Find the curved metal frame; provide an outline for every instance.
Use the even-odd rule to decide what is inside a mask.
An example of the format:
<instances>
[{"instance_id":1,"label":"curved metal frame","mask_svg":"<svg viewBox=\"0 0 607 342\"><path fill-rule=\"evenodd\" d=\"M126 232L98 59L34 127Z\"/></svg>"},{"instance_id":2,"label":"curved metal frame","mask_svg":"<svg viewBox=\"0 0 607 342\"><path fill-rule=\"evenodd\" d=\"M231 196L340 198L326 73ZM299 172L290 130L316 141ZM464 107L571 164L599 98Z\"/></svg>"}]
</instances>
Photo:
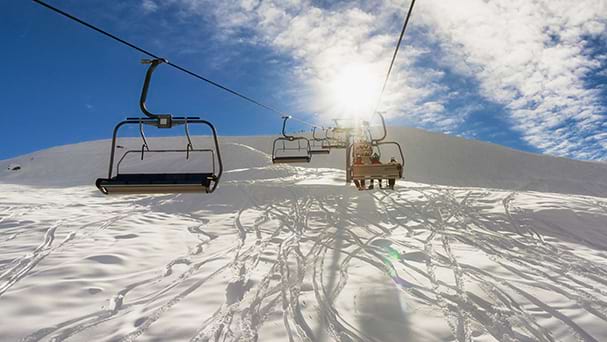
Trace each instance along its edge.
<instances>
[{"instance_id":1,"label":"curved metal frame","mask_svg":"<svg viewBox=\"0 0 607 342\"><path fill-rule=\"evenodd\" d=\"M371 142L374 143L383 141L386 137L387 135L387 131L385 123L385 120L382 114L378 113L377 114L380 118L382 125L383 130L383 134L381 138L377 139L375 139L371 138ZM369 128L368 133L372 137L371 132Z\"/></svg>"},{"instance_id":2,"label":"curved metal frame","mask_svg":"<svg viewBox=\"0 0 607 342\"><path fill-rule=\"evenodd\" d=\"M283 116L284 121L282 127L282 136L275 139L273 143L272 154L272 159L273 163L277 160L279 160L283 157L276 157L276 146L278 142L283 142L283 148L280 150L287 151L296 150L300 151L302 149L301 145L301 141L305 141L306 145L305 148L307 152L305 156L295 156L295 158L306 158L308 163L312 157L310 141L306 138L301 136L295 136L286 134L286 124L288 119L292 117L288 116ZM298 142L298 148L289 148L285 147L285 141L291 142L296 141Z\"/></svg>"},{"instance_id":3,"label":"curved metal frame","mask_svg":"<svg viewBox=\"0 0 607 342\"><path fill-rule=\"evenodd\" d=\"M394 141L387 141L385 142L380 142L372 143L372 147L376 147L381 151L380 144L381 145L395 145L398 149L399 154L401 162L401 164L404 170L405 163L404 154L401 146L398 142ZM381 157L381 153L380 151L380 155Z\"/></svg>"},{"instance_id":4,"label":"curved metal frame","mask_svg":"<svg viewBox=\"0 0 607 342\"><path fill-rule=\"evenodd\" d=\"M214 176L214 182L207 192L212 193L217 186L223 171L223 167L217 134L215 127L209 121L203 120L197 117L172 117L172 126L191 124L202 124L209 127L213 137L214 149L194 149L191 144L191 140L188 130L186 134L188 140L188 144L185 149L167 150L155 150L149 149L146 139L141 151L143 160L144 152L186 152L186 160L191 152L203 152L210 151L212 155L212 172ZM136 124L140 126L140 133L143 134L143 125L149 125L157 127L158 123L156 119L140 118L127 118L115 126L113 134L110 156L110 160L108 172L108 179L112 179L114 172L116 145L119 130L123 125L132 124ZM116 164L116 176L120 175L119 170L120 164L128 153L134 152L139 150L128 150L122 156ZM215 157L217 158L218 173L216 173ZM215 151L218 153L215 156Z\"/></svg>"},{"instance_id":5,"label":"curved metal frame","mask_svg":"<svg viewBox=\"0 0 607 342\"><path fill-rule=\"evenodd\" d=\"M172 114L155 114L150 112L147 108L146 103L147 95L151 81L152 75L155 70L157 66L163 63L168 63L168 60L160 58L162 59L157 59L149 60L145 59L141 61L143 65L144 64L149 64L150 66L147 70L140 98L140 108L143 113L149 118L156 119L158 122L158 128L168 128L172 127Z\"/></svg>"}]
</instances>

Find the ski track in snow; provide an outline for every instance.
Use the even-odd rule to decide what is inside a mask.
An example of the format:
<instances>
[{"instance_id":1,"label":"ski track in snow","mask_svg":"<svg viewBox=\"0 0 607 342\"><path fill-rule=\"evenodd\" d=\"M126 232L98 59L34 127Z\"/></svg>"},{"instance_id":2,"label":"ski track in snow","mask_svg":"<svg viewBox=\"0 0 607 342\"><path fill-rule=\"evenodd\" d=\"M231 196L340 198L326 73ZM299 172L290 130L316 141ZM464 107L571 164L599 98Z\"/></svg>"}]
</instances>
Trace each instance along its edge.
<instances>
[{"instance_id":1,"label":"ski track in snow","mask_svg":"<svg viewBox=\"0 0 607 342\"><path fill-rule=\"evenodd\" d=\"M294 177L247 181L232 181L212 196L156 196L102 197L89 188L48 190L55 200L42 204L43 193L30 197L17 186L6 188L0 202L0 281L0 310L15 319L0 321L0 331L9 332L10 339L23 341L106 340L119 341L152 340L228 341L399 341L409 336L412 340L599 341L607 335L596 335L607 326L607 255L602 244L558 225L559 219L547 222L527 205L529 198L548 208L578 215L599 215L607 223L607 202L599 198L467 188L440 187L400 182L396 190L359 192L350 187L297 185L300 181L316 177L313 169L291 169ZM359 290L368 287L392 292L412 326L405 329L398 320L374 319ZM69 307L34 301L30 309L22 312L16 302L23 301L41 282L49 286L55 301L70 300ZM416 324L431 316L434 324L416 328ZM178 207L189 201L199 201L193 210ZM20 311L26 324L15 326ZM144 236L158 240L148 247ZM72 287L87 288L89 296Z\"/></svg>"}]
</instances>

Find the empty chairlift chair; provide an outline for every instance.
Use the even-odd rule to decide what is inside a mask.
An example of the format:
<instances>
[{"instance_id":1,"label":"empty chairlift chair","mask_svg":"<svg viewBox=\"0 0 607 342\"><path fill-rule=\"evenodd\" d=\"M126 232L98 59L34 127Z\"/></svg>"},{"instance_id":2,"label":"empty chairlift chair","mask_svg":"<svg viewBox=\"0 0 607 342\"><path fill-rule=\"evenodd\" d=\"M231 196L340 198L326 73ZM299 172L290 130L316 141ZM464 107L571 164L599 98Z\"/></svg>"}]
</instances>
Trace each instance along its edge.
<instances>
[{"instance_id":1,"label":"empty chairlift chair","mask_svg":"<svg viewBox=\"0 0 607 342\"><path fill-rule=\"evenodd\" d=\"M323 149L346 149L348 146L347 135L348 137L348 129L337 127L332 128L325 130L325 138L322 145ZM331 132L331 135L328 133Z\"/></svg>"},{"instance_id":2,"label":"empty chairlift chair","mask_svg":"<svg viewBox=\"0 0 607 342\"><path fill-rule=\"evenodd\" d=\"M114 129L111 148L108 177L97 179L96 186L103 194L174 193L199 192L210 193L215 190L221 177L223 167L216 130L211 123L198 117L174 117L170 114L153 114L148 111L145 104L148 89L152 74L157 66L167 60L161 59L141 61L150 65L147 71L140 100L140 107L146 118L129 118L117 124ZM156 173L139 172L135 173L129 173L121 172L120 167L122 163L128 155L139 154L142 161L147 153L182 153L186 161L193 154L199 152L210 155L211 165L210 170L198 172ZM150 126L162 129L169 129L183 124L187 143L186 147L182 149L151 149L144 133L144 126ZM116 164L115 160L117 148L117 138L120 128L126 125L138 125L140 135L143 143L141 149L125 151ZM213 148L195 148L189 133L190 125L202 125L208 127L212 135Z\"/></svg>"},{"instance_id":3,"label":"empty chairlift chair","mask_svg":"<svg viewBox=\"0 0 607 342\"><path fill-rule=\"evenodd\" d=\"M312 134L312 143L311 147L310 154L314 155L323 154L328 154L330 153L330 149L325 148L324 146L326 139L327 138L318 138L316 135L316 131L317 127L313 127Z\"/></svg>"},{"instance_id":4,"label":"empty chairlift chair","mask_svg":"<svg viewBox=\"0 0 607 342\"><path fill-rule=\"evenodd\" d=\"M272 152L272 163L309 163L312 157L309 139L302 137L298 137L286 134L286 124L290 116L284 116L283 119L282 136L274 140Z\"/></svg>"}]
</instances>

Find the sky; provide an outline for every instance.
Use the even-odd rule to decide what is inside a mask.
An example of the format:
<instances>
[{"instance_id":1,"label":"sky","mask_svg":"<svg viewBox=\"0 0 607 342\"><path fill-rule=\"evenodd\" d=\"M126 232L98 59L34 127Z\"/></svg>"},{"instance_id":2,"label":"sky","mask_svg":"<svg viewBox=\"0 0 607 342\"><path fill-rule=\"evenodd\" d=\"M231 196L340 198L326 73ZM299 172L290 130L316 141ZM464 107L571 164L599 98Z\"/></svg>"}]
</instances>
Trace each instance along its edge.
<instances>
[{"instance_id":1,"label":"sky","mask_svg":"<svg viewBox=\"0 0 607 342\"><path fill-rule=\"evenodd\" d=\"M388 85L378 108L391 125L408 126L495 143L521 150L585 160L607 160L607 0L503 0L418 0ZM328 126L334 118L354 118L371 120L403 20L411 2L407 0L362 1L248 0L138 0L115 2L96 0L47 0L51 4L191 70L307 122ZM1 88L0 160L49 147L111 137L113 126L126 116L140 116L138 101L146 67L139 62L145 56L29 1L9 0L0 2ZM200 116L213 122L221 135L278 135L282 124L280 115L255 106L167 66L159 66L153 78L148 103L151 111ZM293 130L309 130L308 126L294 121Z\"/></svg>"}]
</instances>

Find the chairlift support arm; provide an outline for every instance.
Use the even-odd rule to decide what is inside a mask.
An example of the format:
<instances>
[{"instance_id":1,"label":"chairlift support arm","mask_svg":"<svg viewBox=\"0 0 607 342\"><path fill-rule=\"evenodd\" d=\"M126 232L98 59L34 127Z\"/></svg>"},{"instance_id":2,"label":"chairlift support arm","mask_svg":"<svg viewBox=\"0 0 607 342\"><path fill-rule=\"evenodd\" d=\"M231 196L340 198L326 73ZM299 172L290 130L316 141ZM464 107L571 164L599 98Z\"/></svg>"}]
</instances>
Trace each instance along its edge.
<instances>
[{"instance_id":1,"label":"chairlift support arm","mask_svg":"<svg viewBox=\"0 0 607 342\"><path fill-rule=\"evenodd\" d=\"M291 118L291 116L283 116L282 135L290 141L294 140L295 138L295 136L289 135L286 133L286 128L287 120Z\"/></svg>"},{"instance_id":2,"label":"chairlift support arm","mask_svg":"<svg viewBox=\"0 0 607 342\"><path fill-rule=\"evenodd\" d=\"M387 128L386 130L385 120L382 114L381 113L377 113L381 121L383 133L381 137L381 138L376 139L372 139L372 136L371 138L371 142L374 144L376 144L382 141L386 138L387 134ZM371 136L370 132L369 130L369 133Z\"/></svg>"},{"instance_id":3,"label":"chairlift support arm","mask_svg":"<svg viewBox=\"0 0 607 342\"><path fill-rule=\"evenodd\" d=\"M159 64L168 63L168 60L161 58L155 58L157 59L146 60L148 59L141 60L142 64L148 64L150 65L146 73L145 79L140 98L140 108L143 113L148 117L154 119L158 121L157 128L170 128L173 126L172 121L172 114L155 114L150 112L147 108L146 103L149 87L153 73Z\"/></svg>"}]
</instances>

